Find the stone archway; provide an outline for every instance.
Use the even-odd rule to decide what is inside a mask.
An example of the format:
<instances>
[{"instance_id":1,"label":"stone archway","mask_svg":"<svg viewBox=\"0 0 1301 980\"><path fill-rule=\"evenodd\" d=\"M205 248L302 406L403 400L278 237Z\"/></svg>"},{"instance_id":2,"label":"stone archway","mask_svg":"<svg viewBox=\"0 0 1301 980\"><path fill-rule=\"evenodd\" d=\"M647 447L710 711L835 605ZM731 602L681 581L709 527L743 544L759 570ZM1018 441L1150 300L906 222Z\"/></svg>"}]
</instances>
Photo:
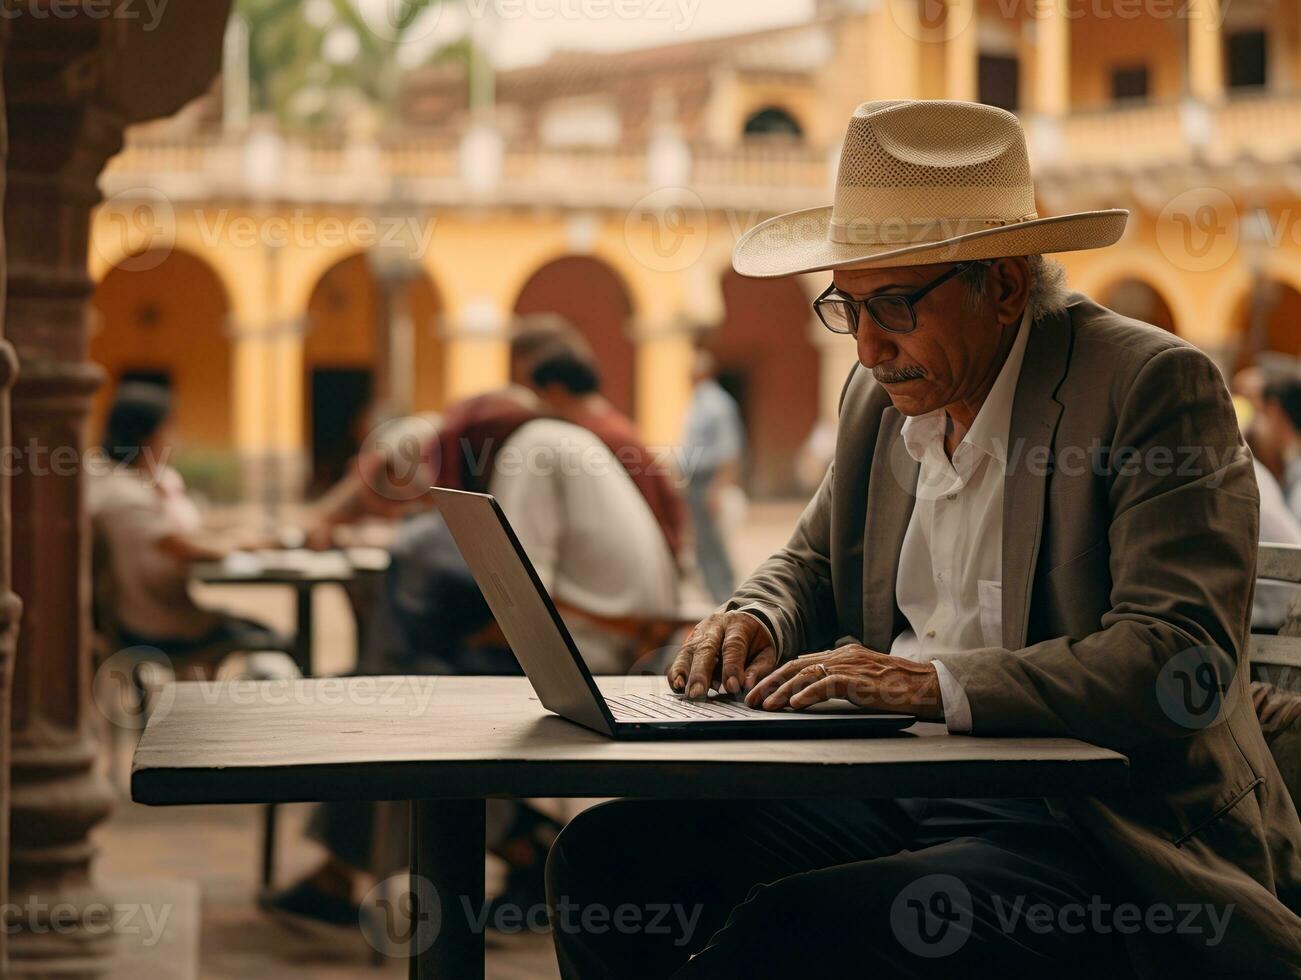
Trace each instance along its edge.
<instances>
[{"instance_id":1,"label":"stone archway","mask_svg":"<svg viewBox=\"0 0 1301 980\"><path fill-rule=\"evenodd\" d=\"M1177 335L1179 331L1171 307L1161 293L1148 282L1135 278L1126 278L1113 283L1103 292L1100 302L1105 306L1125 316L1155 325Z\"/></svg>"},{"instance_id":2,"label":"stone archway","mask_svg":"<svg viewBox=\"0 0 1301 980\"><path fill-rule=\"evenodd\" d=\"M758 497L799 494L794 465L798 451L818 420L820 356L809 335L811 312L806 294L798 282L791 279L749 280L728 269L721 278L725 318L708 345L718 359L720 380L739 402L747 433L746 480L751 493Z\"/></svg>"},{"instance_id":3,"label":"stone archway","mask_svg":"<svg viewBox=\"0 0 1301 980\"><path fill-rule=\"evenodd\" d=\"M308 300L303 339L304 444L310 460L309 496L319 493L338 479L364 440L368 428L380 421L379 415L416 411L435 411L443 408L445 354L440 329L441 299L433 283L422 270L404 270L385 287L365 253L356 253L335 263L320 276Z\"/></svg>"},{"instance_id":4,"label":"stone archway","mask_svg":"<svg viewBox=\"0 0 1301 980\"><path fill-rule=\"evenodd\" d=\"M600 259L587 256L565 256L545 264L529 277L516 299L513 312L518 316L545 313L557 314L569 320L591 345L596 355L601 373L603 394L622 411L630 415L635 411L635 347L628 334L629 318L633 311L628 289L616 271Z\"/></svg>"},{"instance_id":5,"label":"stone archway","mask_svg":"<svg viewBox=\"0 0 1301 980\"><path fill-rule=\"evenodd\" d=\"M195 487L211 496L233 492L237 482L233 452L232 345L228 327L230 307L227 291L210 265L189 252L175 250L135 256L111 268L96 287L91 302L93 312L89 359L105 368L106 382L94 396L87 437L93 443L99 439L107 409L119 384L125 380L151 380L170 389L174 401L173 418L180 445L180 455L205 475Z\"/></svg>"},{"instance_id":6,"label":"stone archway","mask_svg":"<svg viewBox=\"0 0 1301 980\"><path fill-rule=\"evenodd\" d=\"M1239 348L1235 363L1235 370L1250 366L1261 352L1274 352L1301 358L1301 292L1291 285L1276 279L1266 279L1256 284L1250 285L1235 305L1232 335L1239 338Z\"/></svg>"}]
</instances>

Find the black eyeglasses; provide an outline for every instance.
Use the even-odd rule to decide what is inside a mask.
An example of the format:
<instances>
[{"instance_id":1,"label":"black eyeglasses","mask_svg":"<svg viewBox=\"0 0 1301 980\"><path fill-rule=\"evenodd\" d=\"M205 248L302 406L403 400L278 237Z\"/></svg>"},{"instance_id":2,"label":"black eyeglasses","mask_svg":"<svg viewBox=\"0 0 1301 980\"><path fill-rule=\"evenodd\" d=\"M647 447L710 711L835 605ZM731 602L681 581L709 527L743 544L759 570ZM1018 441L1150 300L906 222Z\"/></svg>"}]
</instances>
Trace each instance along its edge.
<instances>
[{"instance_id":1,"label":"black eyeglasses","mask_svg":"<svg viewBox=\"0 0 1301 980\"><path fill-rule=\"evenodd\" d=\"M957 264L935 279L913 292L905 294L882 294L859 300L840 292L833 282L813 303L814 309L822 323L833 333L855 335L864 309L881 329L893 334L908 334L917 328L914 304L933 290L973 266L984 266L989 264L987 260L974 260Z\"/></svg>"}]
</instances>

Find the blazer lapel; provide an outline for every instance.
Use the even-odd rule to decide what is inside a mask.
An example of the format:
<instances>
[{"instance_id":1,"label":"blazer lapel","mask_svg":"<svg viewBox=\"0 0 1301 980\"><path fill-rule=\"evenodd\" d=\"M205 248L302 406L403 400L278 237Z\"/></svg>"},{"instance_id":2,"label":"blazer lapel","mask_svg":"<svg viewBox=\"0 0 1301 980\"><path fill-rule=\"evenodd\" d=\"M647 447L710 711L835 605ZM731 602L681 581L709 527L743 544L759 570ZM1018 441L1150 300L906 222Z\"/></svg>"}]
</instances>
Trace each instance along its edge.
<instances>
[{"instance_id":1,"label":"blazer lapel","mask_svg":"<svg viewBox=\"0 0 1301 980\"><path fill-rule=\"evenodd\" d=\"M1032 585L1042 536L1044 504L1048 474L1052 466L1051 450L1063 406L1054 397L1068 367L1071 326L1069 312L1063 312L1031 326L1025 355L1014 398L1007 451L1007 472L1004 485L1002 550L1002 620L1003 646L1014 651L1026 645Z\"/></svg>"},{"instance_id":2,"label":"blazer lapel","mask_svg":"<svg viewBox=\"0 0 1301 980\"><path fill-rule=\"evenodd\" d=\"M868 492L863 555L864 615L862 643L871 649L887 653L895 637L896 581L901 549L914 504L919 464L909 456L900 435L904 417L892 405L883 411L874 450Z\"/></svg>"}]
</instances>

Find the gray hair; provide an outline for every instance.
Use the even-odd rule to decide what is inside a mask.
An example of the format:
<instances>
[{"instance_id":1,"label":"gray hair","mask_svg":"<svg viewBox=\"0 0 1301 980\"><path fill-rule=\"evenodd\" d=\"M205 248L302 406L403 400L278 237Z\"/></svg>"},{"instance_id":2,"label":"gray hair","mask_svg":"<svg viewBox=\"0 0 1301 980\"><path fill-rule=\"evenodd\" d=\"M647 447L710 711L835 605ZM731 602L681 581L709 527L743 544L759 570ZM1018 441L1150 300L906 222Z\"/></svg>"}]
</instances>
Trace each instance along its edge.
<instances>
[{"instance_id":1,"label":"gray hair","mask_svg":"<svg viewBox=\"0 0 1301 980\"><path fill-rule=\"evenodd\" d=\"M1060 263L1037 253L1026 257L1030 273L1030 284L1027 305L1031 312L1032 322L1065 310L1070 293L1066 279L1066 271ZM957 278L966 285L969 309L978 309L986 296L987 286L987 265L973 265L964 270Z\"/></svg>"}]
</instances>

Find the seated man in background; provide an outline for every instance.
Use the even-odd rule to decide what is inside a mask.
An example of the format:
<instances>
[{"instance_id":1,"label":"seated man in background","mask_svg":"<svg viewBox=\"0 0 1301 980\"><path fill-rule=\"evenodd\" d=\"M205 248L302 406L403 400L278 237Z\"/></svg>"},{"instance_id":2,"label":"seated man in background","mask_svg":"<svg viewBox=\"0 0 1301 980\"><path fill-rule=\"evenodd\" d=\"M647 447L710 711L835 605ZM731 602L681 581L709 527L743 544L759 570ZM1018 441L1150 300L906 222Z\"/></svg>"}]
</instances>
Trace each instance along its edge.
<instances>
[{"instance_id":1,"label":"seated man in background","mask_svg":"<svg viewBox=\"0 0 1301 980\"><path fill-rule=\"evenodd\" d=\"M674 615L677 575L664 532L629 474L602 441L583 427L545 417L546 406L526 386L514 385L467 399L446 409L434 445L423 451L432 482L450 489L497 493L523 544L574 633L581 651L594 672L621 672L638 651L637 616ZM441 516L432 509L405 519L390 550L393 560L358 663L359 674L512 674L520 672ZM356 926L360 912L355 902L361 875L381 875L397 868L399 855L372 854L374 807L367 803L330 803L317 808L308 833L328 850L327 859L298 884L262 899L263 908L343 926ZM526 803L489 801L488 848L507 862L506 894L498 899L527 909L544 901L544 867L548 844L560 828ZM570 333L538 327L526 334L525 351L512 360L531 369L542 356L567 357L580 342ZM400 827L389 840L401 844Z\"/></svg>"},{"instance_id":2,"label":"seated man in background","mask_svg":"<svg viewBox=\"0 0 1301 980\"><path fill-rule=\"evenodd\" d=\"M528 386L538 396L546 413L587 429L597 436L624 467L650 508L676 562L682 540L685 511L683 500L670 479L666 464L645 445L634 423L614 406L600 391L600 373L589 350L571 345L555 349L538 360L529 375Z\"/></svg>"},{"instance_id":3,"label":"seated man in background","mask_svg":"<svg viewBox=\"0 0 1301 980\"><path fill-rule=\"evenodd\" d=\"M167 463L174 449L170 423L171 401L168 390L156 385L128 381L120 387L110 409L100 455L88 465L87 499L101 567L94 569L99 591L107 592L106 609L99 610L112 621L98 626L124 647L148 646L178 660L234 650L284 649L284 641L263 624L197 605L188 592L189 566L195 561L220 560L231 549L204 536L201 514L187 494L180 474Z\"/></svg>"}]
</instances>

